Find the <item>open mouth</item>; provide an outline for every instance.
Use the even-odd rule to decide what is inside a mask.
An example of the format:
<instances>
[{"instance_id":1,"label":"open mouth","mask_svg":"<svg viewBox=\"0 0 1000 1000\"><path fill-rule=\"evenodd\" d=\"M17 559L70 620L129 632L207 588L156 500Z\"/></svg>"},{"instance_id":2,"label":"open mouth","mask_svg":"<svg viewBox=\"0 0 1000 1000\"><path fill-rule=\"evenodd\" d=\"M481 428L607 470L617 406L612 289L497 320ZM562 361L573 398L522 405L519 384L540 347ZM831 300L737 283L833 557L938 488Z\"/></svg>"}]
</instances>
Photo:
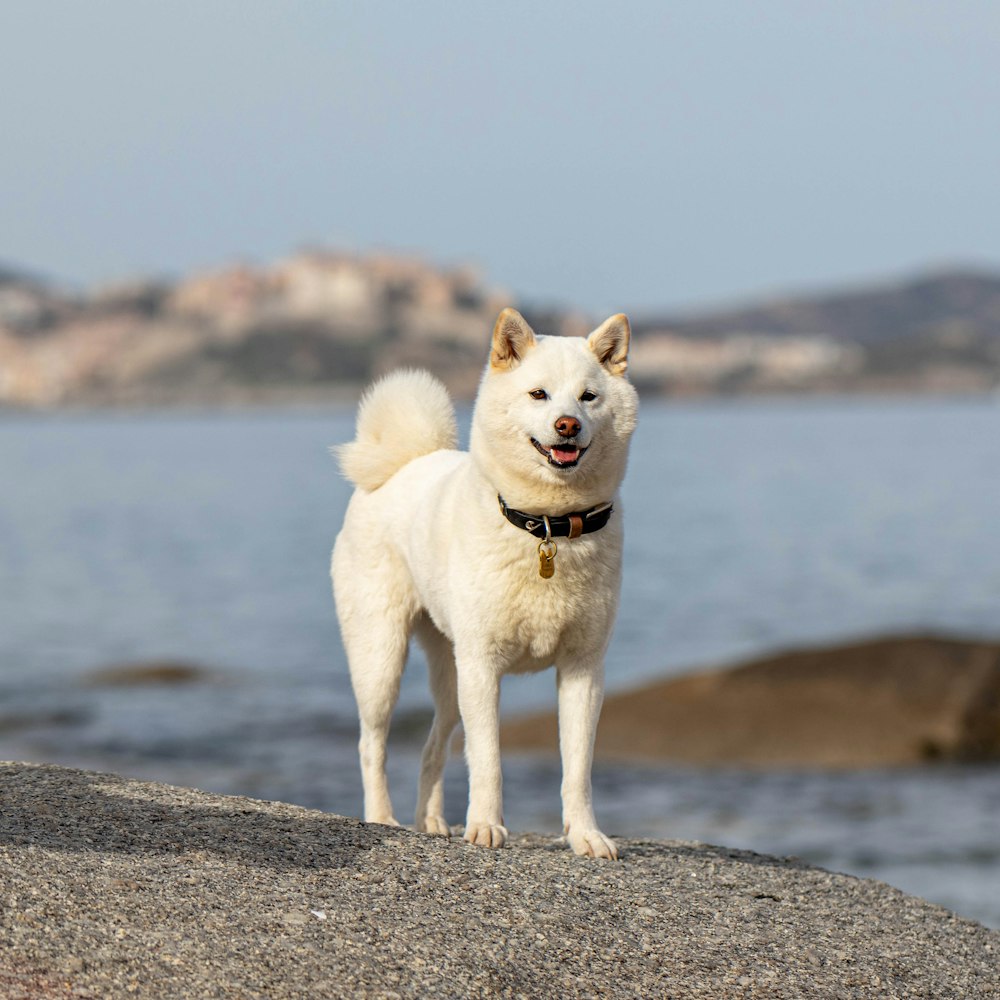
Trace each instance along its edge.
<instances>
[{"instance_id":1,"label":"open mouth","mask_svg":"<svg viewBox=\"0 0 1000 1000\"><path fill-rule=\"evenodd\" d=\"M557 468L566 469L575 467L578 463L587 449L570 443L562 443L553 445L547 448L538 441L532 437L531 442L539 453L546 457L549 464Z\"/></svg>"}]
</instances>

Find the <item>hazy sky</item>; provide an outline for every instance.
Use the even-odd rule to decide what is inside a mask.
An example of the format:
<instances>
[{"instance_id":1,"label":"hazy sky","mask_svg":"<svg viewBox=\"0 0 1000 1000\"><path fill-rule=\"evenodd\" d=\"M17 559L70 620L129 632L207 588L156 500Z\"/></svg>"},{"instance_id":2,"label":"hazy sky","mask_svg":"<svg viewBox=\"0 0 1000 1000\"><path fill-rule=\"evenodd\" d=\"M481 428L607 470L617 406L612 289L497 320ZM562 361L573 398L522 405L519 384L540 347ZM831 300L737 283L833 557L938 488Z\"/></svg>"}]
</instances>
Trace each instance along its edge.
<instances>
[{"instance_id":1,"label":"hazy sky","mask_svg":"<svg viewBox=\"0 0 1000 1000\"><path fill-rule=\"evenodd\" d=\"M521 297L604 312L681 306L790 288L886 277L955 261L1000 266L1000 4L991 1L763 0L756 2L342 3L331 0L7 0L0 16L0 261L86 284L146 273L170 275L235 259L268 262L308 243L418 251L441 263L470 261Z\"/></svg>"}]
</instances>

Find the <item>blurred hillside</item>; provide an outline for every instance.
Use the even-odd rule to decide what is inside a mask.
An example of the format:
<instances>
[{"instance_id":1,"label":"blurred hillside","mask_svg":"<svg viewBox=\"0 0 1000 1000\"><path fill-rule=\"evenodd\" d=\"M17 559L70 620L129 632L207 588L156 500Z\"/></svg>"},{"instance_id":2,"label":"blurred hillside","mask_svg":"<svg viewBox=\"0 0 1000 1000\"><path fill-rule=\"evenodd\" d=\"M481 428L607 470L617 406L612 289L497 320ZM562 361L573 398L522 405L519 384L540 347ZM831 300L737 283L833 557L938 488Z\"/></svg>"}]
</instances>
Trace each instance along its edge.
<instances>
[{"instance_id":1,"label":"blurred hillside","mask_svg":"<svg viewBox=\"0 0 1000 1000\"><path fill-rule=\"evenodd\" d=\"M170 282L144 281L72 295L41 279L0 268L0 403L7 406L222 404L325 401L401 364L434 370L460 397L474 394L495 316L504 305L517 304L540 333L583 334L602 318L520 304L467 268L439 269L419 259L385 255L363 257L310 250L268 266L232 266ZM750 308L677 317L634 317L633 380L644 390L678 395L878 391L985 392L1000 386L1000 274L952 271L883 287L762 302Z\"/></svg>"},{"instance_id":2,"label":"blurred hillside","mask_svg":"<svg viewBox=\"0 0 1000 1000\"><path fill-rule=\"evenodd\" d=\"M639 347L634 358L640 379L666 389L725 392L773 391L783 389L809 391L983 392L1000 386L1000 273L955 270L918 277L908 281L818 295L773 299L742 309L705 313L675 321L656 319L635 323Z\"/></svg>"}]
</instances>

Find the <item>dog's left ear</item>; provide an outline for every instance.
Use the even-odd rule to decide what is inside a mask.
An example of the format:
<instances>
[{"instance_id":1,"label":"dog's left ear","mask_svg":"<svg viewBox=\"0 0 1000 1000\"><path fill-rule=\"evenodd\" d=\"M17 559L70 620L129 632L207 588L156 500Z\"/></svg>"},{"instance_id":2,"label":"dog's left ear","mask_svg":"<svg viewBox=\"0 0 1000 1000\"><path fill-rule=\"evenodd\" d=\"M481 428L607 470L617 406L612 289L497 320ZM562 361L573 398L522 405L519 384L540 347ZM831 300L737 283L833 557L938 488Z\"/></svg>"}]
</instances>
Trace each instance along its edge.
<instances>
[{"instance_id":1,"label":"dog's left ear","mask_svg":"<svg viewBox=\"0 0 1000 1000\"><path fill-rule=\"evenodd\" d=\"M608 319L588 337L588 345L603 366L614 375L624 375L627 369L628 362L627 358L630 340L630 325L627 316L623 314L616 314Z\"/></svg>"},{"instance_id":2,"label":"dog's left ear","mask_svg":"<svg viewBox=\"0 0 1000 1000\"><path fill-rule=\"evenodd\" d=\"M512 308L505 308L499 315L493 331L490 359L490 364L493 369L500 371L510 370L518 365L526 352L537 344L535 334L521 314Z\"/></svg>"}]
</instances>

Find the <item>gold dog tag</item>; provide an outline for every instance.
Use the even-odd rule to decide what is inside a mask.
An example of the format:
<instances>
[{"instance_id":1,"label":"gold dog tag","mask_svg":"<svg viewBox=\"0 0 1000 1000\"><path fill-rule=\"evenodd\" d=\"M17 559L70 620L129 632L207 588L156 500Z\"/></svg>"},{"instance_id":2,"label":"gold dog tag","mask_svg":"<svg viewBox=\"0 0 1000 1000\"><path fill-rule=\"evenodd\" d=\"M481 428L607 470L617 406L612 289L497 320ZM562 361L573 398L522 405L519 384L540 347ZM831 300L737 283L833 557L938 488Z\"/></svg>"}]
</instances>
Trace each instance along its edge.
<instances>
[{"instance_id":1,"label":"gold dog tag","mask_svg":"<svg viewBox=\"0 0 1000 1000\"><path fill-rule=\"evenodd\" d=\"M543 579L548 579L554 576L555 570L554 562L557 551L556 543L550 539L546 539L538 544L539 564L539 574Z\"/></svg>"}]
</instances>

